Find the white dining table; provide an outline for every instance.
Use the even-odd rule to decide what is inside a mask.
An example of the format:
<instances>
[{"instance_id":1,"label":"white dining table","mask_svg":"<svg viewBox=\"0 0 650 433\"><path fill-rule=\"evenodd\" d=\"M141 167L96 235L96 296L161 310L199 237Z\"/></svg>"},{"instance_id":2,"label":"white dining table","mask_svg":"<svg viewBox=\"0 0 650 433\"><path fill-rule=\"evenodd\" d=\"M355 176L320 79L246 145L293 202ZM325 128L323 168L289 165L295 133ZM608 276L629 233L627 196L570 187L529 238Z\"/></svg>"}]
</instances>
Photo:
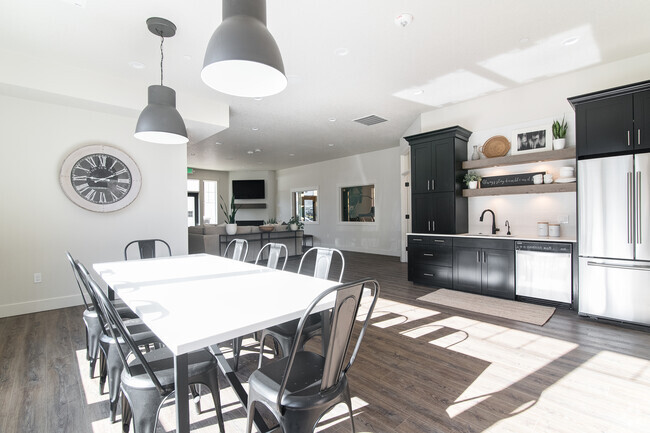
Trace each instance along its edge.
<instances>
[{"instance_id":1,"label":"white dining table","mask_svg":"<svg viewBox=\"0 0 650 433\"><path fill-rule=\"evenodd\" d=\"M175 355L175 390L187 390L187 353L270 327L300 317L312 300L322 292L338 283L256 265L207 254L195 254L180 256L93 264L93 268L101 278L143 321ZM187 392L176 392L176 432L189 433L189 401ZM245 406L247 394L221 354L218 359L221 368ZM314 311L322 311L333 307L334 296L320 304Z\"/></svg>"}]
</instances>

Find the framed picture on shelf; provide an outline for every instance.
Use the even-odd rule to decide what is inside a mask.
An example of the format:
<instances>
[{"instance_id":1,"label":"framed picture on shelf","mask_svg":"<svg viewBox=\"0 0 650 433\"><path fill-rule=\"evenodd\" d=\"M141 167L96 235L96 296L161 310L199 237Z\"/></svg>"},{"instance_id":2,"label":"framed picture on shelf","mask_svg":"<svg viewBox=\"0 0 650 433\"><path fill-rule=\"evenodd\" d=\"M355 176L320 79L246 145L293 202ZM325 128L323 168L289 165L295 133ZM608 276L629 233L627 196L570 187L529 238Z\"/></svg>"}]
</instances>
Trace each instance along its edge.
<instances>
[{"instance_id":1,"label":"framed picture on shelf","mask_svg":"<svg viewBox=\"0 0 650 433\"><path fill-rule=\"evenodd\" d=\"M552 138L551 125L547 125L516 130L512 132L512 147L511 154L513 155L538 152L552 150Z\"/></svg>"}]
</instances>

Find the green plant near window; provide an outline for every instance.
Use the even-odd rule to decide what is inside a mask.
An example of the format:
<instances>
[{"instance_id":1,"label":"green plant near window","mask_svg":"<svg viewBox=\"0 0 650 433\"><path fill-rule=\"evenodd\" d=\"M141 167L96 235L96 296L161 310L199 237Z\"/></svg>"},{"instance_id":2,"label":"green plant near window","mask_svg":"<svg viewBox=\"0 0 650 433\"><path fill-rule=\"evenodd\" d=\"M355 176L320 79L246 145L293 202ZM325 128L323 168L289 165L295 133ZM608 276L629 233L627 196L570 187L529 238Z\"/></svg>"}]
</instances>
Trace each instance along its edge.
<instances>
[{"instance_id":1,"label":"green plant near window","mask_svg":"<svg viewBox=\"0 0 650 433\"><path fill-rule=\"evenodd\" d=\"M235 224L236 222L235 217L238 209L235 205L234 201L236 200L234 194L231 199L230 208L227 204L221 195L219 195L221 201L220 208L225 216L227 224Z\"/></svg>"},{"instance_id":2,"label":"green plant near window","mask_svg":"<svg viewBox=\"0 0 650 433\"><path fill-rule=\"evenodd\" d=\"M464 176L463 180L466 186L467 185L468 186L470 182L475 181L480 182L481 180L481 176L474 172L469 172L464 175Z\"/></svg>"},{"instance_id":3,"label":"green plant near window","mask_svg":"<svg viewBox=\"0 0 650 433\"><path fill-rule=\"evenodd\" d=\"M293 224L297 225L297 229L299 230L303 229L304 225L299 216L297 215L295 215L290 218L288 222L289 225Z\"/></svg>"},{"instance_id":4,"label":"green plant near window","mask_svg":"<svg viewBox=\"0 0 650 433\"><path fill-rule=\"evenodd\" d=\"M556 139L560 139L565 138L568 127L564 117L561 123L560 122L556 120L554 121L552 126L553 138Z\"/></svg>"},{"instance_id":5,"label":"green plant near window","mask_svg":"<svg viewBox=\"0 0 650 433\"><path fill-rule=\"evenodd\" d=\"M266 225L270 225L277 224L277 222L276 218L269 218L265 223Z\"/></svg>"}]
</instances>

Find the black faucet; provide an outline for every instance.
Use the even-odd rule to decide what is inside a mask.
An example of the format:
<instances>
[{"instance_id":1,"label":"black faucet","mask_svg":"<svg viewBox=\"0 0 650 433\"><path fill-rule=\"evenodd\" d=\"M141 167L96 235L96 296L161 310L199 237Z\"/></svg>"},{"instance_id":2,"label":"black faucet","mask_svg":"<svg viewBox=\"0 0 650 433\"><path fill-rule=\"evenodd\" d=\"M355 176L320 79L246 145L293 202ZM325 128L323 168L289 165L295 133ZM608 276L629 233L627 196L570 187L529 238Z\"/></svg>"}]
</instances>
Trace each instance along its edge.
<instances>
[{"instance_id":1,"label":"black faucet","mask_svg":"<svg viewBox=\"0 0 650 433\"><path fill-rule=\"evenodd\" d=\"M495 220L495 216L494 212L490 209L487 209L483 211L480 217L480 221L483 222L484 214L487 212L491 213L493 218L492 225L491 233L493 234L497 234L495 233L500 230L500 229L496 227Z\"/></svg>"},{"instance_id":2,"label":"black faucet","mask_svg":"<svg viewBox=\"0 0 650 433\"><path fill-rule=\"evenodd\" d=\"M506 225L508 229L507 234L509 236L511 235L510 226L510 224L508 220L505 221L505 227Z\"/></svg>"}]
</instances>

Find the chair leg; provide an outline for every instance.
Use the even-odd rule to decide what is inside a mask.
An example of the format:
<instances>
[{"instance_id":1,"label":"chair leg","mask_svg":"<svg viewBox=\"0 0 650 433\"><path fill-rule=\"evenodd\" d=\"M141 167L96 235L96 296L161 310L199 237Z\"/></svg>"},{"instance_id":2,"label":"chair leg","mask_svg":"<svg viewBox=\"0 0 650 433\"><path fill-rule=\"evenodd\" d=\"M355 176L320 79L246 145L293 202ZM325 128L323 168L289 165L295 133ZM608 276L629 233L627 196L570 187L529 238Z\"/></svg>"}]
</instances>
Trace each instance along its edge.
<instances>
[{"instance_id":1,"label":"chair leg","mask_svg":"<svg viewBox=\"0 0 650 433\"><path fill-rule=\"evenodd\" d=\"M200 395L200 384L190 384L189 386L192 397L193 402L194 402L196 413L200 415L201 414Z\"/></svg>"},{"instance_id":2,"label":"chair leg","mask_svg":"<svg viewBox=\"0 0 650 433\"><path fill-rule=\"evenodd\" d=\"M105 354L103 350L100 350L99 357L99 366L100 372L99 389L100 395L104 395L104 387L106 382L107 374L107 370L106 359Z\"/></svg>"},{"instance_id":3,"label":"chair leg","mask_svg":"<svg viewBox=\"0 0 650 433\"><path fill-rule=\"evenodd\" d=\"M220 391L218 379L218 372L215 368L215 370L209 374L207 379L209 383L207 385L211 392L214 404L218 422L220 433L225 433L225 429L222 411L221 404L220 395Z\"/></svg>"},{"instance_id":4,"label":"chair leg","mask_svg":"<svg viewBox=\"0 0 650 433\"><path fill-rule=\"evenodd\" d=\"M122 433L128 433L132 416L131 408L127 398L123 393L122 395L121 402L122 414L121 418L122 426Z\"/></svg>"},{"instance_id":5,"label":"chair leg","mask_svg":"<svg viewBox=\"0 0 650 433\"><path fill-rule=\"evenodd\" d=\"M264 341L267 335L266 332L262 332L260 337L259 340L259 350L258 365L258 369L262 367L263 356L264 348Z\"/></svg>"},{"instance_id":6,"label":"chair leg","mask_svg":"<svg viewBox=\"0 0 650 433\"><path fill-rule=\"evenodd\" d=\"M233 347L233 359L234 363L233 366L233 370L236 371L238 370L238 365L241 349L243 337L239 336L241 337L234 338L232 343Z\"/></svg>"},{"instance_id":7,"label":"chair leg","mask_svg":"<svg viewBox=\"0 0 650 433\"><path fill-rule=\"evenodd\" d=\"M348 389L347 385L343 393L343 396L345 400L346 405L347 405L350 418L350 421L352 429L352 433L355 433L355 429L351 399L349 388Z\"/></svg>"},{"instance_id":8,"label":"chair leg","mask_svg":"<svg viewBox=\"0 0 650 433\"><path fill-rule=\"evenodd\" d=\"M250 433L252 432L252 428L255 411L255 402L250 400L250 397L249 399L247 411L247 420L246 433Z\"/></svg>"}]
</instances>

